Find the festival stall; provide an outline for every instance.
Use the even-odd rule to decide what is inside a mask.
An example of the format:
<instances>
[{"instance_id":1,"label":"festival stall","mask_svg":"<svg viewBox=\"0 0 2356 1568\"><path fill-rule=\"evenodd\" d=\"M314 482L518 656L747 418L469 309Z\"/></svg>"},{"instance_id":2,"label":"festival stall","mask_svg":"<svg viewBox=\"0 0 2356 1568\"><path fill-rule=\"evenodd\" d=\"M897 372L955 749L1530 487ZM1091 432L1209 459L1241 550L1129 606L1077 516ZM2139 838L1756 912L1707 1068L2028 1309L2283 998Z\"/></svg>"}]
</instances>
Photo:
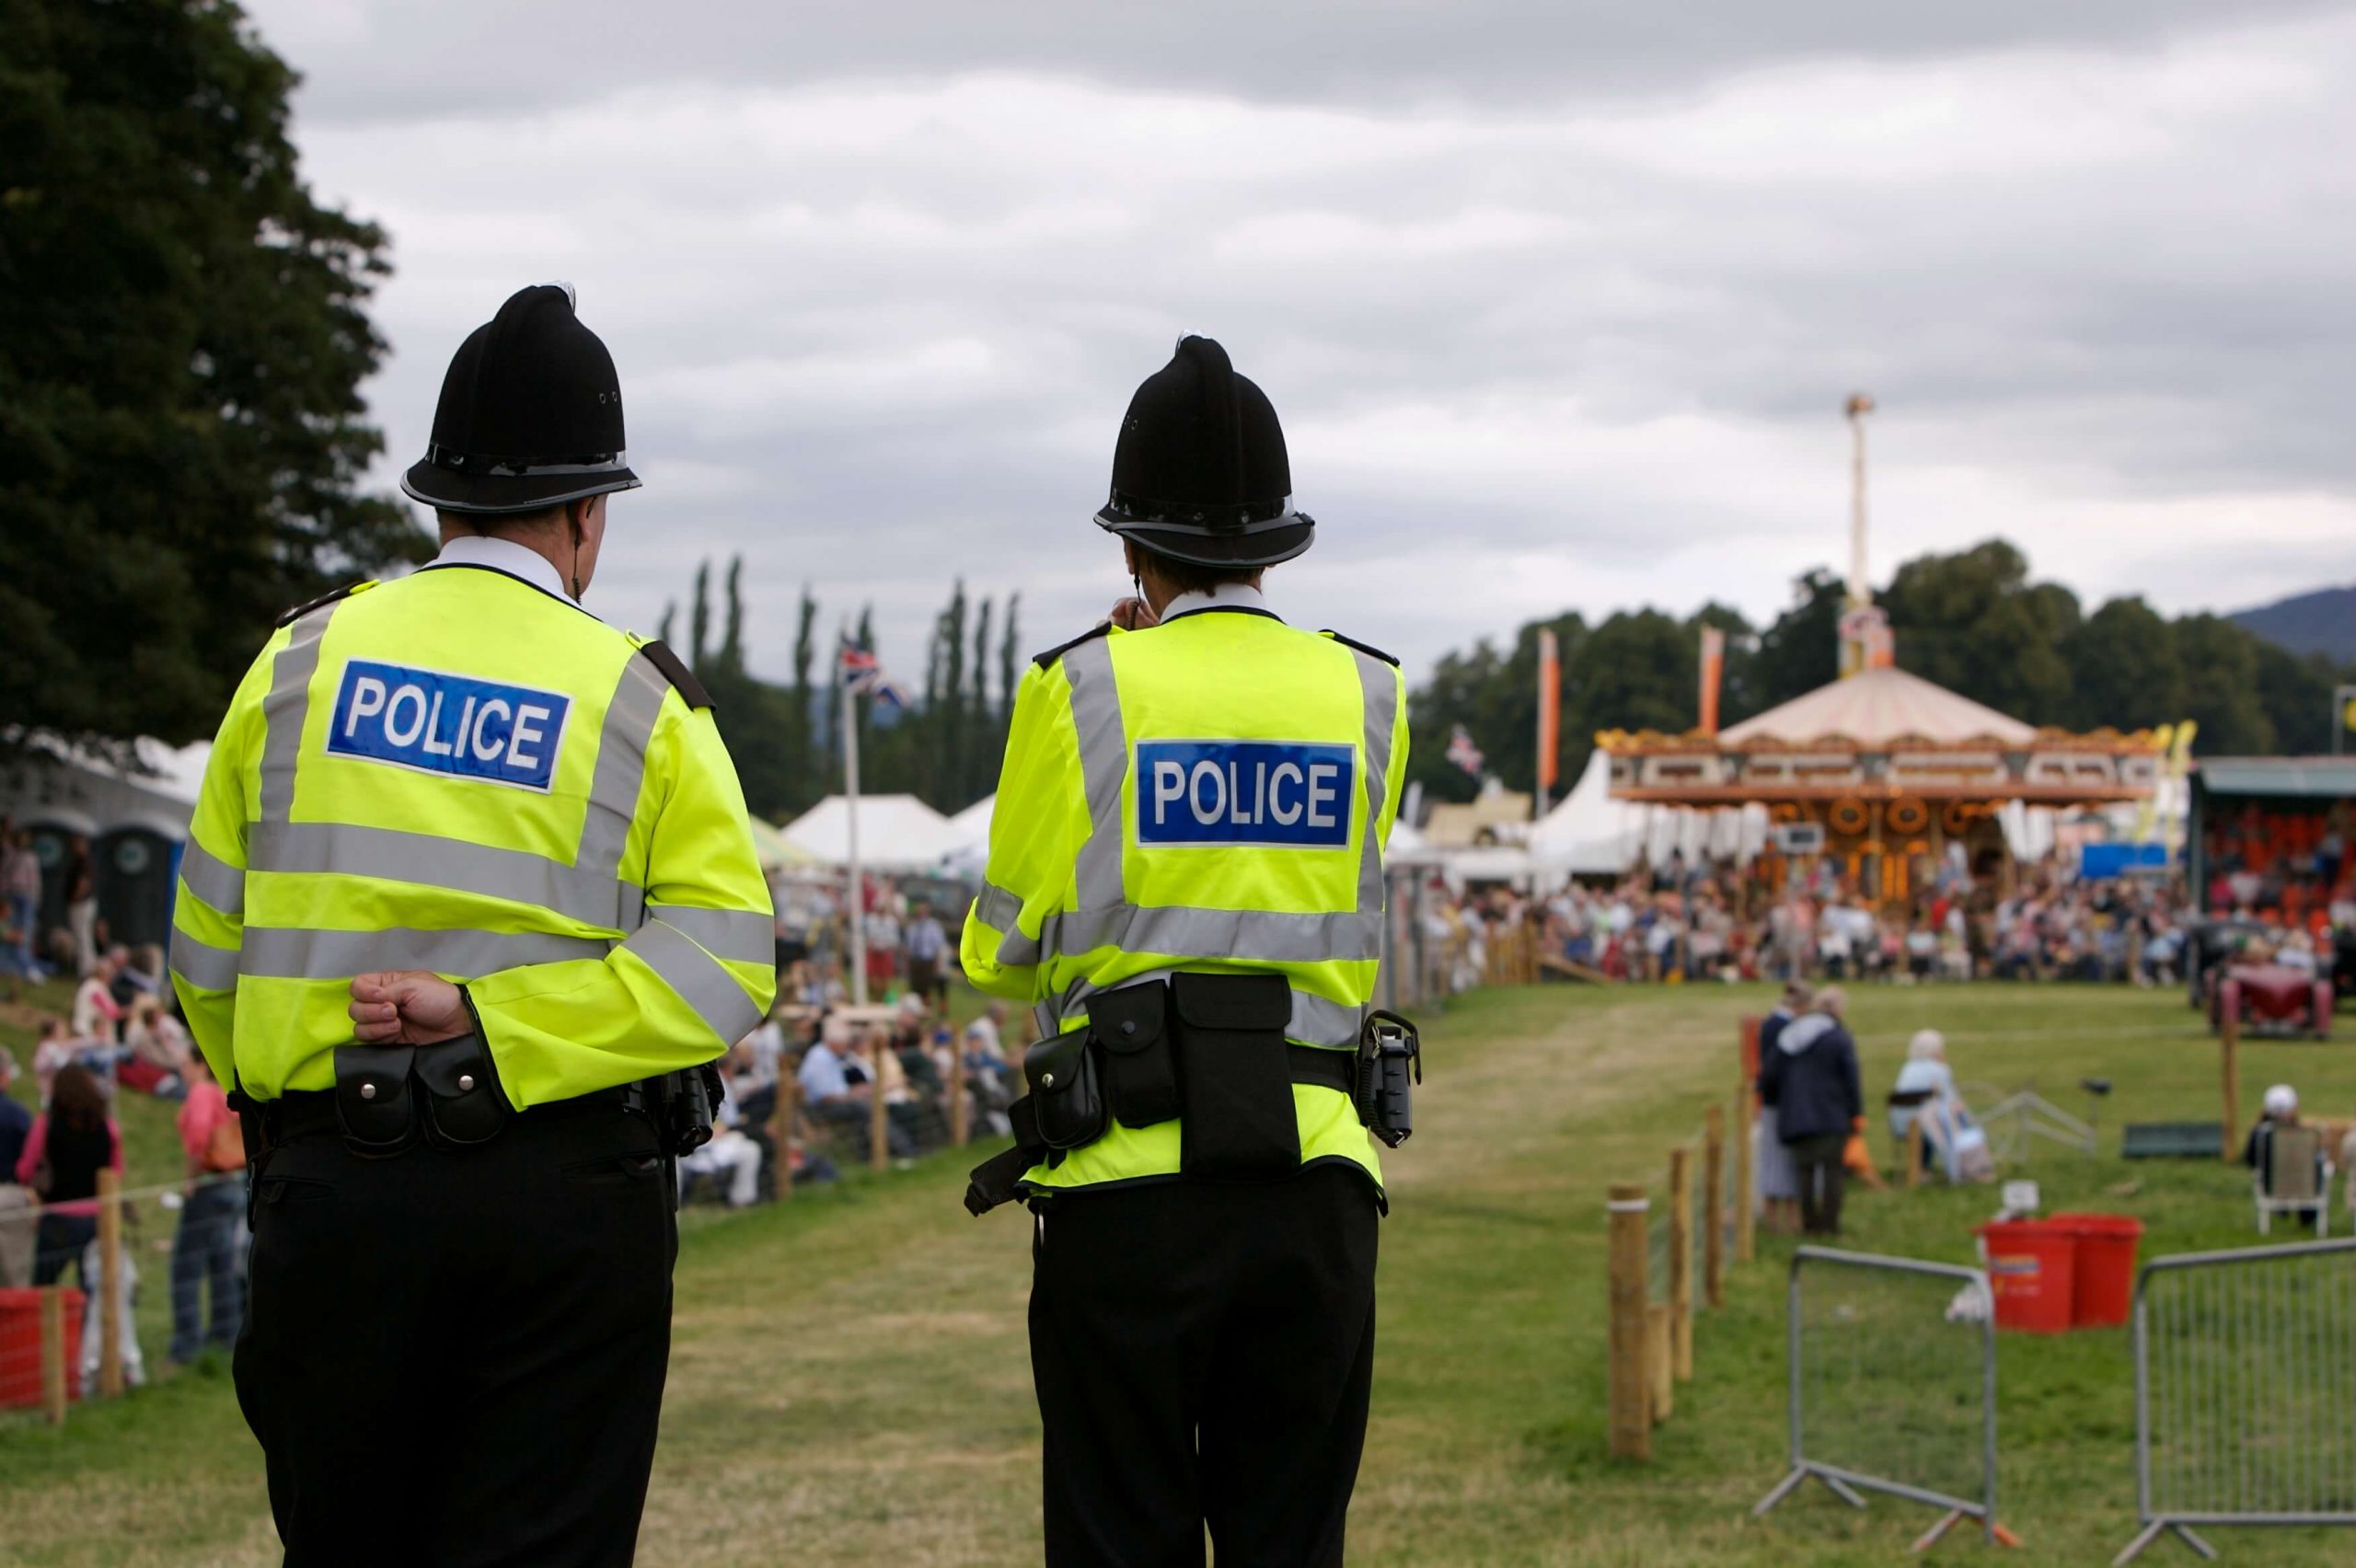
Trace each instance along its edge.
<instances>
[{"instance_id":1,"label":"festival stall","mask_svg":"<svg viewBox=\"0 0 2356 1568\"><path fill-rule=\"evenodd\" d=\"M2351 864L2346 847L2356 810L2356 756L2204 758L2195 764L2190 781L2189 825L2187 841L2189 883L2206 913L2222 916L2241 909L2278 913L2292 926L2321 925L2332 901L2348 898Z\"/></svg>"}]
</instances>

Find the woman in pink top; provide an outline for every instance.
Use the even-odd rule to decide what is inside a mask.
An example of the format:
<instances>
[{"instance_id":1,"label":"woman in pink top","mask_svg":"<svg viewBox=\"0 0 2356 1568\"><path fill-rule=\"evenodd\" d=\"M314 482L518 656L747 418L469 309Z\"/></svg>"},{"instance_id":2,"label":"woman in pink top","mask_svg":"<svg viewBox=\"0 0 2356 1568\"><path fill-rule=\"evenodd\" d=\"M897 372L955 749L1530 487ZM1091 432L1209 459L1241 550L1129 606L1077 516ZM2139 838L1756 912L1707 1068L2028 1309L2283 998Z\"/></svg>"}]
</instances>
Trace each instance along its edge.
<instances>
[{"instance_id":1,"label":"woman in pink top","mask_svg":"<svg viewBox=\"0 0 2356 1568\"><path fill-rule=\"evenodd\" d=\"M97 1182L99 1170L124 1170L121 1131L109 1114L105 1091L98 1077L84 1066L71 1064L59 1068L52 1082L48 1108L35 1118L16 1170L16 1181L32 1187L43 1202L36 1239L35 1285L54 1285L71 1262L86 1291L92 1283L80 1273L80 1255L98 1232Z\"/></svg>"},{"instance_id":2,"label":"woman in pink top","mask_svg":"<svg viewBox=\"0 0 2356 1568\"><path fill-rule=\"evenodd\" d=\"M242 1318L242 1286L237 1275L237 1235L246 1203L242 1143L229 1132L237 1121L201 1053L191 1052L186 1066L187 1095L176 1120L192 1182L180 1214L171 1257L172 1337L168 1355L175 1364L192 1362L208 1343L226 1354L233 1347ZM210 1322L201 1320L202 1299L209 1284Z\"/></svg>"}]
</instances>

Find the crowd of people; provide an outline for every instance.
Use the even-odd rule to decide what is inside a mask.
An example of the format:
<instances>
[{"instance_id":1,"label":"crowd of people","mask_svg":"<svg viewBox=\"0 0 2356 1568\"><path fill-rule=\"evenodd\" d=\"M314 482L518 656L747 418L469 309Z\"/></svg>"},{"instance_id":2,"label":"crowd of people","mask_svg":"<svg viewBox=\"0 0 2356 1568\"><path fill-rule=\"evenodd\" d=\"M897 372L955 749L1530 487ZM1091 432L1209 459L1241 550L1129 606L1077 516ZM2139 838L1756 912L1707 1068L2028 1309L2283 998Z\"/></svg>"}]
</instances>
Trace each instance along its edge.
<instances>
[{"instance_id":1,"label":"crowd of people","mask_svg":"<svg viewBox=\"0 0 2356 1568\"><path fill-rule=\"evenodd\" d=\"M2170 884L2125 879L2085 881L2065 878L2051 864L2026 868L2010 893L1947 874L1911 900L1870 904L1845 885L1828 859L1816 876L1771 893L1726 861L1688 867L1675 858L1606 884L1575 882L1536 897L1500 885L1453 893L1438 877L1424 890L1422 936L1448 990L1460 990L1492 980L1493 953L1525 940L1568 972L1602 979L1660 983L1720 979L1932 982L1981 978L2164 985L2180 978L2193 912ZM2325 962L2304 929L2284 928L2282 949Z\"/></svg>"},{"instance_id":2,"label":"crowd of people","mask_svg":"<svg viewBox=\"0 0 2356 1568\"><path fill-rule=\"evenodd\" d=\"M2348 803L2336 801L2324 812L2308 805L2269 807L2252 801L2207 823L2202 836L2207 882L2202 890L2203 908L2219 915L2264 913L2276 916L2284 926L2313 930L2319 923L2348 924L2343 913L2356 899L2356 868L2346 852L2351 826Z\"/></svg>"},{"instance_id":3,"label":"crowd of people","mask_svg":"<svg viewBox=\"0 0 2356 1568\"><path fill-rule=\"evenodd\" d=\"M123 1248L116 1279L107 1280L98 1239L102 1171L122 1179L126 1161L118 1108L123 1096L141 1093L171 1103L185 1160L183 1182L150 1195L166 1210L178 1209L170 1263L171 1361L186 1365L209 1349L225 1353L236 1338L244 1309L245 1154L239 1124L169 1003L159 951L117 948L96 953L76 986L68 1017L40 1017L35 1028L33 1107L12 1095L19 1066L12 1053L0 1048L0 1286L59 1285L70 1274L86 1297L81 1374L87 1387L99 1362L103 1291L114 1291L128 1325L139 1286L135 1249ZM135 1333L125 1332L117 1344L127 1382L144 1381L144 1366ZM124 1223L135 1227L144 1205L124 1201Z\"/></svg>"},{"instance_id":4,"label":"crowd of people","mask_svg":"<svg viewBox=\"0 0 2356 1568\"><path fill-rule=\"evenodd\" d=\"M707 1182L714 1199L736 1208L775 1196L781 1179L797 1184L835 1180L841 1163L867 1163L877 1134L876 1102L883 1101L882 1134L889 1159L904 1162L954 1141L953 1115L962 1109L969 1138L1010 1132L1006 1111L1022 1092L1020 1066L1009 1056L1008 1008L992 1002L960 1028L953 1023L941 997L895 987L888 1001L860 1009L835 995L840 985L804 960L795 962L781 982L777 1009L721 1060L723 1091L714 1139L680 1163L683 1195L694 1199ZM962 1093L952 1094L952 1075L962 1075Z\"/></svg>"}]
</instances>

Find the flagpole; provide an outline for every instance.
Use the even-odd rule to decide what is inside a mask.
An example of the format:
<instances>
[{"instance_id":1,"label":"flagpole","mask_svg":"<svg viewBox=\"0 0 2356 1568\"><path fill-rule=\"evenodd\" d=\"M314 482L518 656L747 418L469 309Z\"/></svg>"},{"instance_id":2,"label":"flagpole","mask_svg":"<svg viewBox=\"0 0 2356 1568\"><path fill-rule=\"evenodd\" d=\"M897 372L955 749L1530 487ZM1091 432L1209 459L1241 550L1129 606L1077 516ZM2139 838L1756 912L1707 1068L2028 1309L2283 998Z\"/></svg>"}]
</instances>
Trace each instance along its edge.
<instances>
[{"instance_id":1,"label":"flagpole","mask_svg":"<svg viewBox=\"0 0 2356 1568\"><path fill-rule=\"evenodd\" d=\"M859 740L857 732L855 682L842 678L842 724L848 844L849 943L851 964L851 996L855 1004L863 1007L869 1002L865 959L863 892L858 831L858 805L860 795Z\"/></svg>"}]
</instances>

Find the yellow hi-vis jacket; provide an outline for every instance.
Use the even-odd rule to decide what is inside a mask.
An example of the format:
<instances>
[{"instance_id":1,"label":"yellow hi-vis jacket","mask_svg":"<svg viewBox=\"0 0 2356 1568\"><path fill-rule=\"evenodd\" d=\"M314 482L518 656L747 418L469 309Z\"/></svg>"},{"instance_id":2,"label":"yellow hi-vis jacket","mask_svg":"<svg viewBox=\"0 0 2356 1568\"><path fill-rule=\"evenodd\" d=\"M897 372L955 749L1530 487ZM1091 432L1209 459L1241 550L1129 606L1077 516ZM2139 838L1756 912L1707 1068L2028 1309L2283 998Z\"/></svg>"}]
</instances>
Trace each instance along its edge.
<instances>
[{"instance_id":1,"label":"yellow hi-vis jacket","mask_svg":"<svg viewBox=\"0 0 2356 1568\"><path fill-rule=\"evenodd\" d=\"M708 709L690 707L642 643L551 594L494 570L452 565L354 589L290 617L269 641L239 686L217 733L181 863L171 952L173 978L196 1040L218 1078L260 1100L333 1086L332 1051L352 1039L348 985L359 973L421 968L467 985L508 1099L520 1110L712 1060L758 1023L775 991L770 905L735 772Z\"/></svg>"},{"instance_id":2,"label":"yellow hi-vis jacket","mask_svg":"<svg viewBox=\"0 0 2356 1568\"><path fill-rule=\"evenodd\" d=\"M1095 993L1176 971L1281 973L1294 987L1289 1037L1302 1045L1355 1050L1374 992L1385 916L1382 849L1396 812L1408 744L1403 682L1392 661L1342 640L1293 628L1265 612L1214 605L1138 632L1106 629L1035 661L1018 688L993 822L986 882L963 930L962 961L968 978L985 992L1034 1003L1043 1035L1080 1027ZM1028 1171L1023 1182L1035 1193L1179 1173L1181 1122L1134 1129L1113 1123L1101 1140ZM1294 1085L1303 1164L1345 1159L1380 1183L1380 1163L1350 1098L1328 1087Z\"/></svg>"}]
</instances>

